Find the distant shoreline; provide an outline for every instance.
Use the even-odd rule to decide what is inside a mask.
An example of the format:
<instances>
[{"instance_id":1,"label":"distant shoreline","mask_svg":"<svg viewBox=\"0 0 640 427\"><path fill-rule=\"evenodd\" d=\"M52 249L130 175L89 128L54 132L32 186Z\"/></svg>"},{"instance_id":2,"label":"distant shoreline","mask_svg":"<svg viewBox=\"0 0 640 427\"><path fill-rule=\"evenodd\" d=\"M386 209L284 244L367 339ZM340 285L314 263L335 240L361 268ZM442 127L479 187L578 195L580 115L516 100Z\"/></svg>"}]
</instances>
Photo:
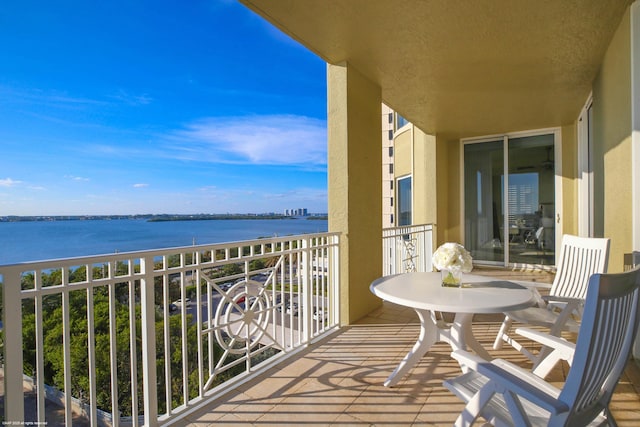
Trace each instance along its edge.
<instances>
[{"instance_id":1,"label":"distant shoreline","mask_svg":"<svg viewBox=\"0 0 640 427\"><path fill-rule=\"evenodd\" d=\"M100 220L128 220L135 219L150 222L185 221L214 220L258 220L297 219L320 220L326 220L328 216L324 214L304 216L290 216L274 214L205 214L183 215L161 214L147 214L143 215L81 215L59 216L0 216L0 222L20 222L43 221L77 221Z\"/></svg>"}]
</instances>

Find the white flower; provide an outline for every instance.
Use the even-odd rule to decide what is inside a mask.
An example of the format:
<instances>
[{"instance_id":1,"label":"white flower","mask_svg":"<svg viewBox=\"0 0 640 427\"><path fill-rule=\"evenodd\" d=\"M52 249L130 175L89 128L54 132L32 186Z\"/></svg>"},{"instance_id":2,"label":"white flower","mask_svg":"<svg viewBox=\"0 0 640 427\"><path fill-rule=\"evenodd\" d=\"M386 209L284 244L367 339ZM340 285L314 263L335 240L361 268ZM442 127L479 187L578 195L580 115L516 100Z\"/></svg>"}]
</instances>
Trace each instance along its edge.
<instances>
[{"instance_id":1,"label":"white flower","mask_svg":"<svg viewBox=\"0 0 640 427\"><path fill-rule=\"evenodd\" d=\"M460 270L464 273L469 273L473 268L471 255L462 245L452 242L448 242L441 245L434 253L432 259L433 265L439 270L447 269L448 270Z\"/></svg>"}]
</instances>

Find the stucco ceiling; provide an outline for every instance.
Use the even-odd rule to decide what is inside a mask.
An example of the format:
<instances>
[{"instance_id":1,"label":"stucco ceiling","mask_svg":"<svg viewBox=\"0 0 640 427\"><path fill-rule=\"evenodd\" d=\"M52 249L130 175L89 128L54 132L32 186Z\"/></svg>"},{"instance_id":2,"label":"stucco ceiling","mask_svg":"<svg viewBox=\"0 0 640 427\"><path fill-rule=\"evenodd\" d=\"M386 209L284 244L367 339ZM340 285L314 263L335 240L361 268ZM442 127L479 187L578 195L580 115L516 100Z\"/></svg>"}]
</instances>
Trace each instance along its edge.
<instances>
[{"instance_id":1,"label":"stucco ceiling","mask_svg":"<svg viewBox=\"0 0 640 427\"><path fill-rule=\"evenodd\" d=\"M443 0L240 0L246 5L331 64L347 62L382 88L383 101L428 133L454 137L482 135L563 125L575 121L588 95L606 49L631 0L485 0L465 1Z\"/></svg>"}]
</instances>

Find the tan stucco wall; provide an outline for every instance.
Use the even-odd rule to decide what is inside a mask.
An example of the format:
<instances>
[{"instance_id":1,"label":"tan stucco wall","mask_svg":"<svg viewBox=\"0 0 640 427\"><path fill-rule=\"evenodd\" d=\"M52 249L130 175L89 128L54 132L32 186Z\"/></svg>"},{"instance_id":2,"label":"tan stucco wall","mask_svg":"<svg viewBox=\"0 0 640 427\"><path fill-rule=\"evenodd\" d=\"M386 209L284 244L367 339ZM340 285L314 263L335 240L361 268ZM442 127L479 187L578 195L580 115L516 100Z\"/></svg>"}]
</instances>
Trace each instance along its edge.
<instances>
[{"instance_id":1,"label":"tan stucco wall","mask_svg":"<svg viewBox=\"0 0 640 427\"><path fill-rule=\"evenodd\" d=\"M623 254L632 251L632 210L631 189L631 104L630 15L628 10L620 24L608 48L593 87L594 135L594 145L595 157L598 161L594 166L595 190L599 197L595 200L596 212L596 234L611 238L611 248L609 262L609 271L614 272L623 270Z\"/></svg>"},{"instance_id":2,"label":"tan stucco wall","mask_svg":"<svg viewBox=\"0 0 640 427\"><path fill-rule=\"evenodd\" d=\"M437 245L450 241L462 242L460 219L461 206L460 199L460 149L458 140L448 140L436 135L436 172L437 182L436 186L437 196L437 214L438 220L437 233Z\"/></svg>"},{"instance_id":3,"label":"tan stucco wall","mask_svg":"<svg viewBox=\"0 0 640 427\"><path fill-rule=\"evenodd\" d=\"M437 199L436 178L437 174L436 151L436 140L435 136L426 134L419 129L414 127L413 132L414 142L414 155L413 180L415 189L414 196L414 211L413 222L416 224L430 224L437 225Z\"/></svg>"},{"instance_id":4,"label":"tan stucco wall","mask_svg":"<svg viewBox=\"0 0 640 427\"><path fill-rule=\"evenodd\" d=\"M596 236L609 236L612 240L609 266L611 271L622 270L624 253L632 252L632 210L631 189L631 114L630 15L627 11L609 46L593 86L594 116L594 159L596 222ZM448 241L463 241L462 230L460 226L461 199L460 190L460 141L437 136L435 163L436 219L436 245ZM562 212L561 220L562 234L578 234L578 155L577 122L561 125L562 151L562 175L560 179ZM427 182L431 179L428 174L421 178L414 174L415 189L423 179ZM396 175L403 174L408 165L404 163L396 170ZM424 207L416 202L414 212L418 215Z\"/></svg>"},{"instance_id":5,"label":"tan stucco wall","mask_svg":"<svg viewBox=\"0 0 640 427\"><path fill-rule=\"evenodd\" d=\"M578 169L577 126L577 121L570 125L561 127L562 166L561 188L562 194L562 215L561 222L563 234L569 234L578 235L578 202L577 198L578 186L577 173Z\"/></svg>"},{"instance_id":6,"label":"tan stucco wall","mask_svg":"<svg viewBox=\"0 0 640 427\"><path fill-rule=\"evenodd\" d=\"M406 126L402 132L394 135L394 175L396 178L412 174L412 155L413 135L412 126Z\"/></svg>"},{"instance_id":7,"label":"tan stucco wall","mask_svg":"<svg viewBox=\"0 0 640 427\"><path fill-rule=\"evenodd\" d=\"M435 224L437 219L436 162L436 137L426 134L414 126L410 126L406 130L394 137L394 164L395 178L412 175L413 205L413 224Z\"/></svg>"},{"instance_id":8,"label":"tan stucco wall","mask_svg":"<svg viewBox=\"0 0 640 427\"><path fill-rule=\"evenodd\" d=\"M351 66L345 65L327 65L328 105L328 182L329 232L340 232L340 312L342 325L352 323L381 305L381 300L373 295L369 289L370 283L382 275L382 174L381 170L382 156L381 150L371 148L380 144L381 126L381 98L380 89Z\"/></svg>"},{"instance_id":9,"label":"tan stucco wall","mask_svg":"<svg viewBox=\"0 0 640 427\"><path fill-rule=\"evenodd\" d=\"M402 177L411 175L412 179L412 195L413 199L412 224L432 224L434 228L432 245L437 245L438 202L437 197L437 169L436 138L432 135L428 135L413 125L409 125L394 136L394 170L396 179Z\"/></svg>"}]
</instances>

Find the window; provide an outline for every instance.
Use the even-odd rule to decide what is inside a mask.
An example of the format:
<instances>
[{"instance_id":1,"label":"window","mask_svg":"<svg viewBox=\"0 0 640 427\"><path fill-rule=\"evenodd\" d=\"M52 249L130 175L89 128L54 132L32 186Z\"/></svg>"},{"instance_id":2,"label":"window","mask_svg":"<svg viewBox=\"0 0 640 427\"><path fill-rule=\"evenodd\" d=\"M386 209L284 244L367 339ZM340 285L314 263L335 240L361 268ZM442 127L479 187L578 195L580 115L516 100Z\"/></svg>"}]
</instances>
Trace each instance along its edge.
<instances>
[{"instance_id":1,"label":"window","mask_svg":"<svg viewBox=\"0 0 640 427\"><path fill-rule=\"evenodd\" d=\"M391 124L393 123L393 113L389 113L388 116L388 123Z\"/></svg>"},{"instance_id":2,"label":"window","mask_svg":"<svg viewBox=\"0 0 640 427\"><path fill-rule=\"evenodd\" d=\"M390 185L390 189L393 190L394 186L394 181L389 181Z\"/></svg>"},{"instance_id":3,"label":"window","mask_svg":"<svg viewBox=\"0 0 640 427\"><path fill-rule=\"evenodd\" d=\"M412 225L412 180L410 176L408 177L400 178L397 182L397 188L398 226L408 225Z\"/></svg>"},{"instance_id":4,"label":"window","mask_svg":"<svg viewBox=\"0 0 640 427\"><path fill-rule=\"evenodd\" d=\"M389 164L389 173L392 174L393 174L393 164Z\"/></svg>"},{"instance_id":5,"label":"window","mask_svg":"<svg viewBox=\"0 0 640 427\"><path fill-rule=\"evenodd\" d=\"M393 147L388 147L388 155L389 157L393 157Z\"/></svg>"},{"instance_id":6,"label":"window","mask_svg":"<svg viewBox=\"0 0 640 427\"><path fill-rule=\"evenodd\" d=\"M389 141L393 140L393 135L394 137L393 130L389 130L388 133L388 140L391 140Z\"/></svg>"},{"instance_id":7,"label":"window","mask_svg":"<svg viewBox=\"0 0 640 427\"><path fill-rule=\"evenodd\" d=\"M517 173L515 174L509 174L508 202L509 206L509 224L514 226L517 218L521 218L527 215L533 215L538 210L539 180L539 173ZM502 185L504 189L504 176L501 177Z\"/></svg>"},{"instance_id":8,"label":"window","mask_svg":"<svg viewBox=\"0 0 640 427\"><path fill-rule=\"evenodd\" d=\"M403 127L408 124L409 124L409 121L407 120L399 114L396 113L396 129L399 129Z\"/></svg>"}]
</instances>

